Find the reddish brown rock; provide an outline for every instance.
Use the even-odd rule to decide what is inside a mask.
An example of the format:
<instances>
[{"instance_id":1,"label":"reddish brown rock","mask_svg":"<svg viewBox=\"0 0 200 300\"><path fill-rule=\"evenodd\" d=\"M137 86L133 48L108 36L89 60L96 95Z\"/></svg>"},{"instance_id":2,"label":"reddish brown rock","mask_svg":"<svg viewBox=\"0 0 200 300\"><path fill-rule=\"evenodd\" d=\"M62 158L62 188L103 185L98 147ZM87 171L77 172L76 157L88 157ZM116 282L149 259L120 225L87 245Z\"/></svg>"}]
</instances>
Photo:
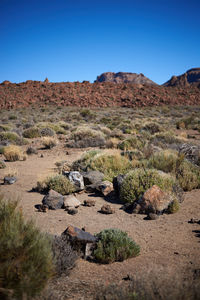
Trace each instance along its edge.
<instances>
[{"instance_id":1,"label":"reddish brown rock","mask_svg":"<svg viewBox=\"0 0 200 300\"><path fill-rule=\"evenodd\" d=\"M161 213L166 209L168 208L169 204L173 201L173 197L170 195L162 191L157 185L153 185L150 189L147 190L138 202L138 203L140 206L140 212L148 214L151 213Z\"/></svg>"},{"instance_id":2,"label":"reddish brown rock","mask_svg":"<svg viewBox=\"0 0 200 300\"><path fill-rule=\"evenodd\" d=\"M106 204L107 205L103 205L101 208L100 212L104 214L111 214L115 213L115 211L110 205Z\"/></svg>"}]
</instances>

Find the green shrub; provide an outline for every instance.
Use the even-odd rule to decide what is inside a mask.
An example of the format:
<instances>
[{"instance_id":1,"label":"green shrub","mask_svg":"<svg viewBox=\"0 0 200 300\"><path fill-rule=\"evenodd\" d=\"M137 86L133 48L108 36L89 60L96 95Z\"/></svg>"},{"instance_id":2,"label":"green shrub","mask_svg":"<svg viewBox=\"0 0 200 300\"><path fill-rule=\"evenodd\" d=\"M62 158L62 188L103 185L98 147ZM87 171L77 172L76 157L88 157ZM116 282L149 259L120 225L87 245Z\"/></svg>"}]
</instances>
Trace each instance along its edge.
<instances>
[{"instance_id":1,"label":"green shrub","mask_svg":"<svg viewBox=\"0 0 200 300\"><path fill-rule=\"evenodd\" d=\"M180 207L179 203L177 199L176 199L169 205L168 209L168 213L172 214L178 212Z\"/></svg>"},{"instance_id":2,"label":"green shrub","mask_svg":"<svg viewBox=\"0 0 200 300\"><path fill-rule=\"evenodd\" d=\"M35 127L30 127L32 128L25 129L23 132L23 137L28 138L37 138L41 136L40 130L39 129Z\"/></svg>"},{"instance_id":3,"label":"green shrub","mask_svg":"<svg viewBox=\"0 0 200 300\"><path fill-rule=\"evenodd\" d=\"M86 152L85 152L80 159L73 162L71 169L77 171L88 171L92 160L95 156L101 152L100 150L91 150Z\"/></svg>"},{"instance_id":4,"label":"green shrub","mask_svg":"<svg viewBox=\"0 0 200 300\"><path fill-rule=\"evenodd\" d=\"M105 139L104 135L101 131L97 131L86 127L81 127L83 128L79 128L74 132L70 136L66 146L74 148L78 148L97 147L104 146L106 142Z\"/></svg>"},{"instance_id":5,"label":"green shrub","mask_svg":"<svg viewBox=\"0 0 200 300\"><path fill-rule=\"evenodd\" d=\"M75 191L75 187L74 186L69 180L66 176L58 174L50 177L48 177L44 180L38 181L37 184L37 190L40 192L46 192L52 189L53 190L63 195L71 194L71 193Z\"/></svg>"},{"instance_id":6,"label":"green shrub","mask_svg":"<svg viewBox=\"0 0 200 300\"><path fill-rule=\"evenodd\" d=\"M119 149L124 150L138 149L142 149L143 145L143 143L135 136L128 138L120 143L118 146Z\"/></svg>"},{"instance_id":7,"label":"green shrub","mask_svg":"<svg viewBox=\"0 0 200 300\"><path fill-rule=\"evenodd\" d=\"M181 187L184 191L191 191L192 189L199 188L200 186L200 168L185 160L186 161L183 161L177 169L176 172L176 177Z\"/></svg>"},{"instance_id":8,"label":"green shrub","mask_svg":"<svg viewBox=\"0 0 200 300\"><path fill-rule=\"evenodd\" d=\"M118 229L105 229L98 234L96 235L98 239L97 246L93 253L96 260L101 263L111 263L115 261L122 261L130 257L134 257L140 254L140 247L132 240L128 237L127 233L122 231Z\"/></svg>"},{"instance_id":9,"label":"green shrub","mask_svg":"<svg viewBox=\"0 0 200 300\"><path fill-rule=\"evenodd\" d=\"M5 131L3 132L8 131L12 130L11 129L11 127L7 125L1 124L0 125L0 132Z\"/></svg>"},{"instance_id":10,"label":"green shrub","mask_svg":"<svg viewBox=\"0 0 200 300\"><path fill-rule=\"evenodd\" d=\"M1 132L0 135L0 141L7 141L11 142L15 144L19 144L21 140L21 139L17 133L13 132Z\"/></svg>"},{"instance_id":11,"label":"green shrub","mask_svg":"<svg viewBox=\"0 0 200 300\"><path fill-rule=\"evenodd\" d=\"M138 168L134 170L129 172L125 177L122 183L120 191L120 199L124 202L132 203L137 200L144 194L146 190L150 188L154 185L158 185L163 191L172 191L173 186L175 183L175 179L169 175L163 172L152 169L151 169Z\"/></svg>"},{"instance_id":12,"label":"green shrub","mask_svg":"<svg viewBox=\"0 0 200 300\"><path fill-rule=\"evenodd\" d=\"M161 131L161 128L159 124L157 123L155 123L151 122L153 123L148 123L144 125L141 129L147 131L151 134L154 134Z\"/></svg>"},{"instance_id":13,"label":"green shrub","mask_svg":"<svg viewBox=\"0 0 200 300\"><path fill-rule=\"evenodd\" d=\"M104 153L106 154L101 154L97 155L92 159L88 168L93 170L97 170L101 172L105 175L104 179L112 182L113 178L119 174L124 174L126 173L133 168L134 164L134 161L130 161L127 157L123 156L122 156L118 153L108 154L110 153Z\"/></svg>"},{"instance_id":14,"label":"green shrub","mask_svg":"<svg viewBox=\"0 0 200 300\"><path fill-rule=\"evenodd\" d=\"M154 168L162 171L168 173L168 172L172 172L175 173L177 164L178 156L179 155L175 152L169 150L165 150L163 151L157 152L153 154L150 158L148 162L148 166L151 168Z\"/></svg>"},{"instance_id":15,"label":"green shrub","mask_svg":"<svg viewBox=\"0 0 200 300\"><path fill-rule=\"evenodd\" d=\"M162 147L166 147L166 145L169 145L174 144L178 145L183 143L183 141L182 139L175 136L173 132L169 131L167 132L162 133L157 133L152 137L151 142L156 145Z\"/></svg>"},{"instance_id":16,"label":"green shrub","mask_svg":"<svg viewBox=\"0 0 200 300\"><path fill-rule=\"evenodd\" d=\"M17 202L9 201L5 201L1 195L0 198L0 299L11 299L7 296L12 294L12 299L18 299L31 298L40 292L45 286L48 280L53 274L54 270L52 258L51 242L46 235L41 233L32 222L25 222L21 212L17 208Z\"/></svg>"},{"instance_id":17,"label":"green shrub","mask_svg":"<svg viewBox=\"0 0 200 300\"><path fill-rule=\"evenodd\" d=\"M42 129L47 128L51 129L55 132L57 133L55 134L66 134L66 130L59 124L61 123L42 122L37 124L38 128L42 130Z\"/></svg>"}]
</instances>

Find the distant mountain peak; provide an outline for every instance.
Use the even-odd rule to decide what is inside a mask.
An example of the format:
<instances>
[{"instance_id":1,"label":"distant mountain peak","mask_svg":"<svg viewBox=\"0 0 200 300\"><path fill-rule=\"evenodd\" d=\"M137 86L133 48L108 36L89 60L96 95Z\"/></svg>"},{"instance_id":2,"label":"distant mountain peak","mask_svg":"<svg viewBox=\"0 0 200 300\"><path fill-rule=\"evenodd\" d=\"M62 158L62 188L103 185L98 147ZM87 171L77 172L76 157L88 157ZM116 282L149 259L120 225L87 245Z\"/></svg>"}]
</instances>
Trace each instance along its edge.
<instances>
[{"instance_id":1,"label":"distant mountain peak","mask_svg":"<svg viewBox=\"0 0 200 300\"><path fill-rule=\"evenodd\" d=\"M191 85L195 85L199 86L200 84L200 68L194 68L190 69L183 74L178 76L172 76L170 80L169 80L162 85L166 86L185 87L187 87Z\"/></svg>"},{"instance_id":2,"label":"distant mountain peak","mask_svg":"<svg viewBox=\"0 0 200 300\"><path fill-rule=\"evenodd\" d=\"M140 73L140 74L128 72L116 72L118 73L110 72L105 72L98 76L95 82L105 82L122 83L126 83L141 84L152 85L156 85L156 83L152 81L148 78L143 75L145 74Z\"/></svg>"}]
</instances>

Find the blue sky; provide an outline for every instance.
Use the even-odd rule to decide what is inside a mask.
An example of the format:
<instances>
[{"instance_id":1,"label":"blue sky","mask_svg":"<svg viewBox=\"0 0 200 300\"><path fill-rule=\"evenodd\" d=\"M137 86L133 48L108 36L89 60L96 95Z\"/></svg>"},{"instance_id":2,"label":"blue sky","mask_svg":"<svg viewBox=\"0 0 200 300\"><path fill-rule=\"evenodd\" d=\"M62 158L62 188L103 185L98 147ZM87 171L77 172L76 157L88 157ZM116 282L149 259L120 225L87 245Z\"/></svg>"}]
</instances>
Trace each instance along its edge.
<instances>
[{"instance_id":1,"label":"blue sky","mask_svg":"<svg viewBox=\"0 0 200 300\"><path fill-rule=\"evenodd\" d=\"M0 82L7 80L14 82L20 82L28 80L43 80L47 77L51 82L66 81L79 81L88 80L92 82L96 79L96 76L108 71L117 72L122 71L127 72L142 73L157 83L161 84L168 80L172 75L178 75L193 67L200 67L200 0L194 0L187 1L181 0L152 0L134 0L130 1L124 0L107 1L73 0L0 0Z\"/></svg>"}]
</instances>

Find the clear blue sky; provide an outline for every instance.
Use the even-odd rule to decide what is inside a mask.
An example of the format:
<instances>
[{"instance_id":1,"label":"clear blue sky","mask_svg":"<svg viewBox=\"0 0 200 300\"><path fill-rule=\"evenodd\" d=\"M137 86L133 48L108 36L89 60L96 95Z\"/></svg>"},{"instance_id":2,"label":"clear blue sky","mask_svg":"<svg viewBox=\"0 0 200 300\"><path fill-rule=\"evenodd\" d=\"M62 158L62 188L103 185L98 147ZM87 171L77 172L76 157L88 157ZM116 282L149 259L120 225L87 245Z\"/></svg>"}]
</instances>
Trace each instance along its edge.
<instances>
[{"instance_id":1,"label":"clear blue sky","mask_svg":"<svg viewBox=\"0 0 200 300\"><path fill-rule=\"evenodd\" d=\"M0 82L7 80L14 82L20 82L28 80L43 80L47 77L51 82L66 81L79 81L88 80L92 82L96 79L96 76L108 71L117 72L119 71L141 73L160 84L166 82L173 74L178 75L193 67L200 67L200 0L194 0L152 0L113 0L97 0L0 0Z\"/></svg>"}]
</instances>

